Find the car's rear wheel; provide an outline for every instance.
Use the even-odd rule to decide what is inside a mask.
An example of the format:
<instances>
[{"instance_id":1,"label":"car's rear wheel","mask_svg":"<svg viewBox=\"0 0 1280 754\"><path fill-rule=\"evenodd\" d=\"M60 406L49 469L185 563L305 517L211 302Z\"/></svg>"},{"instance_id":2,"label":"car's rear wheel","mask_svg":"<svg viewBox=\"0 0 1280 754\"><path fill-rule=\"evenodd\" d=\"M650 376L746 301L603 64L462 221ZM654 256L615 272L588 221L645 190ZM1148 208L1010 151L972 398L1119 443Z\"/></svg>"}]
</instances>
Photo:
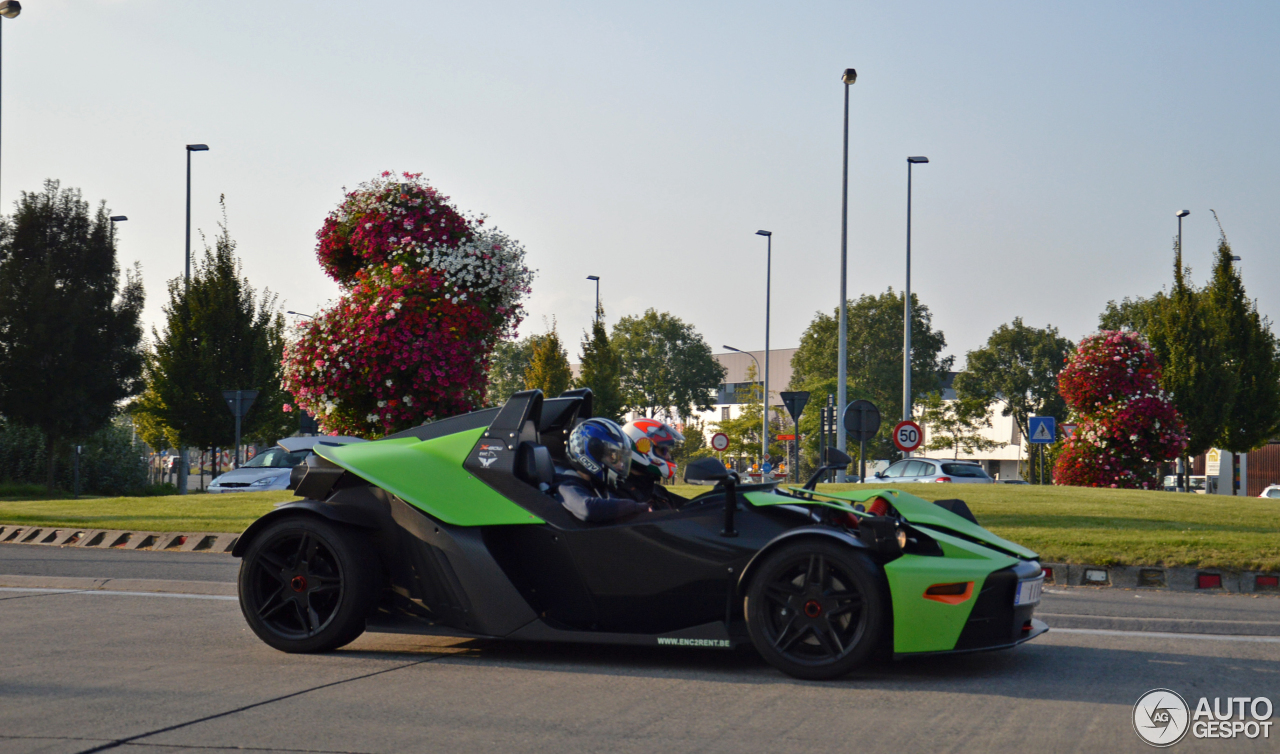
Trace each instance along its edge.
<instances>
[{"instance_id":1,"label":"car's rear wheel","mask_svg":"<svg viewBox=\"0 0 1280 754\"><path fill-rule=\"evenodd\" d=\"M334 525L313 516L294 516L275 523L255 538L243 556L239 577L239 595L242 612L252 630L268 645L286 652L317 652L331 650L351 642L364 631L366 620L378 598L378 564L371 545L363 532Z\"/></svg>"},{"instance_id":2,"label":"car's rear wheel","mask_svg":"<svg viewBox=\"0 0 1280 754\"><path fill-rule=\"evenodd\" d=\"M771 555L759 566L748 588L744 610L752 642L766 661L791 676L812 680L822 680L840 677L871 658L885 637L890 607L885 580L879 568L865 553L836 543L810 540L783 547Z\"/></svg>"}]
</instances>

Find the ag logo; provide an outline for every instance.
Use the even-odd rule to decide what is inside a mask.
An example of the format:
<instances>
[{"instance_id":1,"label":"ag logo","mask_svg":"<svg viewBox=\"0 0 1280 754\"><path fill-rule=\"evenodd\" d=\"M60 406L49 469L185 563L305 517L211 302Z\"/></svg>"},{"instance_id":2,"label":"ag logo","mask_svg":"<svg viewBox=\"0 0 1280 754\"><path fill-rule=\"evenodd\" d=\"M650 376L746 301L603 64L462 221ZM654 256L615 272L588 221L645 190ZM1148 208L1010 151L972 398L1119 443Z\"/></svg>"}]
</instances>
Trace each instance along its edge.
<instances>
[{"instance_id":1,"label":"ag logo","mask_svg":"<svg viewBox=\"0 0 1280 754\"><path fill-rule=\"evenodd\" d=\"M1135 705L1133 713L1133 723L1135 731L1143 741L1155 747L1168 747L1180 741L1186 735L1189 725L1189 709L1184 699L1175 692L1167 689L1154 689L1144 694Z\"/></svg>"}]
</instances>

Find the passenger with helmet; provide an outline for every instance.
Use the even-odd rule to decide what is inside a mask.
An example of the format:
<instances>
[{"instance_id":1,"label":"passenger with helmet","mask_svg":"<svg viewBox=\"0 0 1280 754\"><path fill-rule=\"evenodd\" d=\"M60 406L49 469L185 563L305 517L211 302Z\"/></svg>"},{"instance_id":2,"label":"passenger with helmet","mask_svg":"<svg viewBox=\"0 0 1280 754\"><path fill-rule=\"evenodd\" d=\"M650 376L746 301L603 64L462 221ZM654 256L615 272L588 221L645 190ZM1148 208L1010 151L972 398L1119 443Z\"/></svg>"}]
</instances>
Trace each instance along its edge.
<instances>
[{"instance_id":1,"label":"passenger with helmet","mask_svg":"<svg viewBox=\"0 0 1280 754\"><path fill-rule=\"evenodd\" d=\"M661 482L674 479L676 467L673 458L673 452L676 445L684 441L682 434L668 425L655 419L641 418L627 423L622 429L632 442L633 447L631 472L620 485L620 490L637 501L648 503L654 507L675 508L675 502L671 495L661 486Z\"/></svg>"},{"instance_id":2,"label":"passenger with helmet","mask_svg":"<svg viewBox=\"0 0 1280 754\"><path fill-rule=\"evenodd\" d=\"M651 510L650 506L617 494L611 494L629 474L632 460L632 446L628 437L616 423L604 418L590 418L574 428L566 444L566 452L573 473L557 474L551 494L578 519L587 522L611 521L632 514Z\"/></svg>"}]
</instances>

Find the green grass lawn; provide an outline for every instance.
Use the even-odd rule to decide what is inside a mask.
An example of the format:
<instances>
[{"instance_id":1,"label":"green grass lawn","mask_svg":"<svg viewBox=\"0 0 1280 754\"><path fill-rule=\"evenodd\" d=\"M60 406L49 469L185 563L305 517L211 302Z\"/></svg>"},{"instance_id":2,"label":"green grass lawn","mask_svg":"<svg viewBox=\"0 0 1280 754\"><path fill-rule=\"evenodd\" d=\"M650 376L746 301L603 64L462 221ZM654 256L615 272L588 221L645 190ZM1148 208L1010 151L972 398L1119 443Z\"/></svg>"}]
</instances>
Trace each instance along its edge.
<instances>
[{"instance_id":1,"label":"green grass lawn","mask_svg":"<svg viewBox=\"0 0 1280 754\"><path fill-rule=\"evenodd\" d=\"M0 524L156 531L240 532L254 520L272 509L273 505L294 498L291 491L174 495L169 496L96 498L75 500L67 499L16 500L0 499Z\"/></svg>"},{"instance_id":2,"label":"green grass lawn","mask_svg":"<svg viewBox=\"0 0 1280 754\"><path fill-rule=\"evenodd\" d=\"M1035 486L903 484L903 490L929 500L958 497L966 501L982 525L999 535L1036 550L1044 561L1116 565L1204 566L1248 570L1280 570L1280 501L1173 493ZM0 524L164 531L238 532L277 503L292 499L292 492L277 492L124 498L33 500L0 500ZM676 486L673 490L690 498L707 488ZM821 485L821 489L853 489L859 485Z\"/></svg>"},{"instance_id":3,"label":"green grass lawn","mask_svg":"<svg viewBox=\"0 0 1280 754\"><path fill-rule=\"evenodd\" d=\"M998 535L1036 550L1044 561L1112 565L1202 566L1242 570L1280 570L1280 500L1193 494L1047 486L910 484L898 488L927 500L958 498L965 500L981 525ZM706 488L678 486L672 489L686 497ZM819 485L824 490L856 489L862 485Z\"/></svg>"}]
</instances>

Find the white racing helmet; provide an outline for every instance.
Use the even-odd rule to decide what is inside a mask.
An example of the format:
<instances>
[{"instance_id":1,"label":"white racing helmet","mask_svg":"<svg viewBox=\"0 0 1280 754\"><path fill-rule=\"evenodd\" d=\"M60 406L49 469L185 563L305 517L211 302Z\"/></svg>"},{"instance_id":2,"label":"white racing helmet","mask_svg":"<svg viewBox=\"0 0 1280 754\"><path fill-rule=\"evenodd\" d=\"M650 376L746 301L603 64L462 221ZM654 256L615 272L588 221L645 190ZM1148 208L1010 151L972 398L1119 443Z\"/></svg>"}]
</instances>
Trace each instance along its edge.
<instances>
[{"instance_id":1,"label":"white racing helmet","mask_svg":"<svg viewBox=\"0 0 1280 754\"><path fill-rule=\"evenodd\" d=\"M676 445L684 442L684 437L679 431L656 419L641 418L627 423L622 430L632 441L634 447L633 454L633 463L646 467L662 479L675 479L676 469L672 454ZM649 446L642 449L642 445Z\"/></svg>"}]
</instances>

